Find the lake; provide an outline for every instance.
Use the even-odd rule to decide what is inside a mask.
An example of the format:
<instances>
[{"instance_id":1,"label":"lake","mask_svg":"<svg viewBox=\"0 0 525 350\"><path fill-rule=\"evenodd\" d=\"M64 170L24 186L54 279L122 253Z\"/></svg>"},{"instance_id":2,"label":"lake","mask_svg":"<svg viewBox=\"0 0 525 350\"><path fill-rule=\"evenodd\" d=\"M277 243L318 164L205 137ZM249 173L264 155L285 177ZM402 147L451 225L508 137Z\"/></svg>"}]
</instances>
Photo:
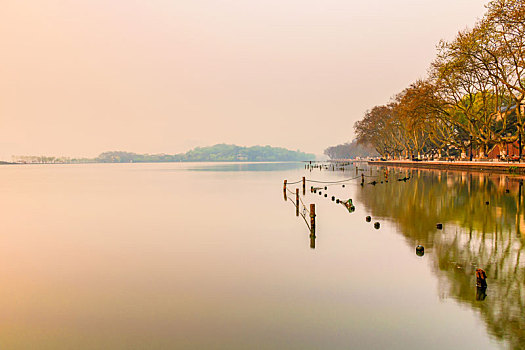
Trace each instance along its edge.
<instances>
[{"instance_id":1,"label":"lake","mask_svg":"<svg viewBox=\"0 0 525 350\"><path fill-rule=\"evenodd\" d=\"M305 176L309 180L332 182L356 177L353 164L344 171L306 170L303 163L170 163L148 164L19 165L3 166L0 171L2 233L0 237L0 349L493 349L525 347L525 278L523 194L519 176L389 168L386 183L383 168L360 165L359 178L311 193L310 186L325 187L325 183L308 183L303 203L316 203L316 239L312 242L307 224L301 216L297 217L294 204L283 197L283 179L294 182ZM478 266L487 272L488 289L483 293L476 289L474 271ZM341 200L353 199L354 213L331 200L332 195ZM423 257L415 254L417 244L426 247ZM361 186L360 173L366 174L366 184ZM301 183L287 185L290 190L301 187Z\"/></svg>"}]
</instances>

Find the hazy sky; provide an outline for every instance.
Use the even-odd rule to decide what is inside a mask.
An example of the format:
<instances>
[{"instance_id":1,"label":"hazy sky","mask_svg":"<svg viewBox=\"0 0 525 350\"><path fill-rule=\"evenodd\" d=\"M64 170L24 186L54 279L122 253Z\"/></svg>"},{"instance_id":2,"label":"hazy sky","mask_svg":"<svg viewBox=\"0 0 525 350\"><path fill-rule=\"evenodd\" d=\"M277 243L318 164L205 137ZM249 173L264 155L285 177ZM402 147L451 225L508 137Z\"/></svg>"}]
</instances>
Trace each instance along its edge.
<instances>
[{"instance_id":1,"label":"hazy sky","mask_svg":"<svg viewBox=\"0 0 525 350\"><path fill-rule=\"evenodd\" d=\"M370 107L387 102L389 98L425 74L440 39L452 39L457 31L472 25L485 11L485 0L359 0L141 0L0 0L0 157L6 159L15 154L94 156L106 150L123 150L144 153L179 153L193 147L225 142L248 146L269 144L321 154L325 147L353 139L353 125Z\"/></svg>"}]
</instances>

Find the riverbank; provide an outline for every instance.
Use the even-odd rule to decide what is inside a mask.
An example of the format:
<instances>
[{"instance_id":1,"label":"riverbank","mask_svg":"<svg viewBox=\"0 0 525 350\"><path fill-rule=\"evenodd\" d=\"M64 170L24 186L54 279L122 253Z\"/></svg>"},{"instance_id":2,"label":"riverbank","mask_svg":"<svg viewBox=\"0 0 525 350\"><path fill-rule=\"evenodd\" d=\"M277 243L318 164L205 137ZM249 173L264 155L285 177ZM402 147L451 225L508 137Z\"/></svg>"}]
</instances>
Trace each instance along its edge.
<instances>
[{"instance_id":1,"label":"riverbank","mask_svg":"<svg viewBox=\"0 0 525 350\"><path fill-rule=\"evenodd\" d=\"M395 166L415 168L440 169L462 170L467 171L477 171L505 173L516 173L525 174L525 163L490 162L488 161L422 161L396 160L390 160L388 161L368 161L368 164L372 165L387 166Z\"/></svg>"}]
</instances>

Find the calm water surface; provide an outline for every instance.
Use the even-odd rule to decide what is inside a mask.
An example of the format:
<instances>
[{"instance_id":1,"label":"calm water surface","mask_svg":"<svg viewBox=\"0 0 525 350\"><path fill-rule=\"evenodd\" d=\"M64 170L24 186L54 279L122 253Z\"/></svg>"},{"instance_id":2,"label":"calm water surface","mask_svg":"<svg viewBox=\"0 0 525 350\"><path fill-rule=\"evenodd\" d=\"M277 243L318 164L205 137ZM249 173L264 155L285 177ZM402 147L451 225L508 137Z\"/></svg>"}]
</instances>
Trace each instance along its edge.
<instances>
[{"instance_id":1,"label":"calm water surface","mask_svg":"<svg viewBox=\"0 0 525 350\"><path fill-rule=\"evenodd\" d=\"M360 186L358 179L346 184L327 187L328 198L308 191L303 199L305 204L315 203L318 216L315 249L310 249L309 231L302 217L296 217L294 204L283 199L282 182L299 180L303 176L320 181L335 181L355 176L355 167L345 172L305 171L303 164L173 164L108 164L5 166L0 169L2 232L0 236L0 349L476 349L525 348L524 288L525 257L522 258L525 227L520 180L512 176L390 169L388 183ZM489 286L484 296L476 292L474 270L479 266L487 271ZM352 213L329 199L333 195L341 199L352 198L357 209ZM364 167L367 182L381 178L384 169ZM415 256L415 245L425 245L425 256ZM394 181L409 174L411 178L408 182ZM374 221L382 223L379 231L373 228ZM435 229L438 222L445 224L443 230ZM373 217L372 224L365 221L367 214Z\"/></svg>"}]
</instances>

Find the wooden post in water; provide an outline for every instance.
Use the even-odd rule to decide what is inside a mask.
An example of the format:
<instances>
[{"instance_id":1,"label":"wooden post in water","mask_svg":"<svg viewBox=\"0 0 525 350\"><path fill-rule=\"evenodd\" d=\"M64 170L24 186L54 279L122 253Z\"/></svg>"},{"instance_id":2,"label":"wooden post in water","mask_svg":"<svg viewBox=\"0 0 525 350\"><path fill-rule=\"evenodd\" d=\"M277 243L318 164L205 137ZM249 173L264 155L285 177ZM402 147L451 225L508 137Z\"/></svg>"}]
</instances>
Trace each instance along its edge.
<instances>
[{"instance_id":1,"label":"wooden post in water","mask_svg":"<svg viewBox=\"0 0 525 350\"><path fill-rule=\"evenodd\" d=\"M362 177L361 182L361 186L365 185L364 184L364 174L361 174L361 179Z\"/></svg>"},{"instance_id":2,"label":"wooden post in water","mask_svg":"<svg viewBox=\"0 0 525 350\"><path fill-rule=\"evenodd\" d=\"M311 221L310 226L311 231L310 234L310 248L315 249L315 237L316 239L315 232L315 218L316 214L315 213L315 204L310 204L310 217Z\"/></svg>"},{"instance_id":3,"label":"wooden post in water","mask_svg":"<svg viewBox=\"0 0 525 350\"><path fill-rule=\"evenodd\" d=\"M314 234L315 234L315 216L316 218L315 209L315 204L310 204L310 213L311 225L310 223L311 233Z\"/></svg>"},{"instance_id":4,"label":"wooden post in water","mask_svg":"<svg viewBox=\"0 0 525 350\"><path fill-rule=\"evenodd\" d=\"M296 188L296 216L299 216L299 190L300 189Z\"/></svg>"},{"instance_id":5,"label":"wooden post in water","mask_svg":"<svg viewBox=\"0 0 525 350\"><path fill-rule=\"evenodd\" d=\"M286 192L287 186L287 180L286 179L284 180L283 191Z\"/></svg>"},{"instance_id":6,"label":"wooden post in water","mask_svg":"<svg viewBox=\"0 0 525 350\"><path fill-rule=\"evenodd\" d=\"M303 197L305 194L306 182L305 177L302 177L302 183Z\"/></svg>"}]
</instances>

